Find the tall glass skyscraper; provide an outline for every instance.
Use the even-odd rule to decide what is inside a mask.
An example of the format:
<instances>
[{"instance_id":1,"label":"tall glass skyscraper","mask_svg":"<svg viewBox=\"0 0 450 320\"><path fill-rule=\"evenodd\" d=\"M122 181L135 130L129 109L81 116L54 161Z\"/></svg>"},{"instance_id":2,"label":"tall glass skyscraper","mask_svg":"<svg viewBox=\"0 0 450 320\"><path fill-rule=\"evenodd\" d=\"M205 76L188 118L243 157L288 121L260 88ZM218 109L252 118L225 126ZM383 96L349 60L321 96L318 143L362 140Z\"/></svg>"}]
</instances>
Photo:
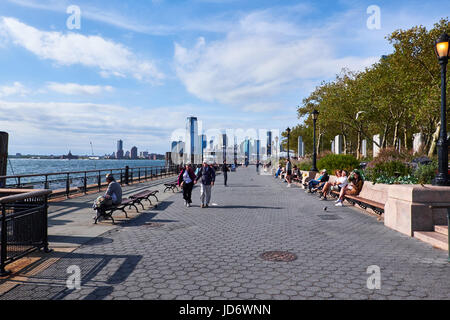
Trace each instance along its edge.
<instances>
[{"instance_id":1,"label":"tall glass skyscraper","mask_svg":"<svg viewBox=\"0 0 450 320\"><path fill-rule=\"evenodd\" d=\"M198 122L196 117L188 117L186 123L186 130L185 153L185 162L191 162L192 164L196 164L200 162L199 155L201 156L199 152L200 150L199 146L198 131Z\"/></svg>"},{"instance_id":2,"label":"tall glass skyscraper","mask_svg":"<svg viewBox=\"0 0 450 320\"><path fill-rule=\"evenodd\" d=\"M272 133L271 131L267 131L267 157L270 158L272 154Z\"/></svg>"},{"instance_id":3,"label":"tall glass skyscraper","mask_svg":"<svg viewBox=\"0 0 450 320\"><path fill-rule=\"evenodd\" d=\"M116 158L118 159L122 159L124 156L123 146L123 142L122 140L118 140L117 143L117 149Z\"/></svg>"}]
</instances>

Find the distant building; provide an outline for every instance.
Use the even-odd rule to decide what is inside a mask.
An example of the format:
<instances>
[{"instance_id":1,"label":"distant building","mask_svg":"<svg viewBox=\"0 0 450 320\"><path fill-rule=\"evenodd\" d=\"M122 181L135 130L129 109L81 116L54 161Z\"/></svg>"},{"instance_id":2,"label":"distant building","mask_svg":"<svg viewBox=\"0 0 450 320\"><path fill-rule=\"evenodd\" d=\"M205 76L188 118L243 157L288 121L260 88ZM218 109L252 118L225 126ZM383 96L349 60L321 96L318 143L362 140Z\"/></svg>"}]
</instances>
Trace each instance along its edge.
<instances>
[{"instance_id":1,"label":"distant building","mask_svg":"<svg viewBox=\"0 0 450 320\"><path fill-rule=\"evenodd\" d=\"M140 158L143 159L148 159L149 155L148 151L143 151L145 152L140 152Z\"/></svg>"},{"instance_id":2,"label":"distant building","mask_svg":"<svg viewBox=\"0 0 450 320\"><path fill-rule=\"evenodd\" d=\"M20 153L16 153L17 158L18 157L21 157L23 155Z\"/></svg>"},{"instance_id":3,"label":"distant building","mask_svg":"<svg viewBox=\"0 0 450 320\"><path fill-rule=\"evenodd\" d=\"M138 150L136 146L135 146L131 148L131 159L138 159Z\"/></svg>"},{"instance_id":4,"label":"distant building","mask_svg":"<svg viewBox=\"0 0 450 320\"><path fill-rule=\"evenodd\" d=\"M64 155L60 158L62 159L66 159L70 160L77 159L80 157L72 155L71 151L68 151L70 152L66 155Z\"/></svg>"},{"instance_id":5,"label":"distant building","mask_svg":"<svg viewBox=\"0 0 450 320\"><path fill-rule=\"evenodd\" d=\"M130 157L130 151L126 151L124 158L127 159L131 158Z\"/></svg>"},{"instance_id":6,"label":"distant building","mask_svg":"<svg viewBox=\"0 0 450 320\"><path fill-rule=\"evenodd\" d=\"M119 159L123 159L124 155L123 146L123 142L122 140L118 140L117 143L117 149L116 158Z\"/></svg>"},{"instance_id":7,"label":"distant building","mask_svg":"<svg viewBox=\"0 0 450 320\"><path fill-rule=\"evenodd\" d=\"M185 162L190 162L194 164L199 162L199 151L198 126L198 122L196 117L188 117L186 121L186 130L185 153Z\"/></svg>"}]
</instances>

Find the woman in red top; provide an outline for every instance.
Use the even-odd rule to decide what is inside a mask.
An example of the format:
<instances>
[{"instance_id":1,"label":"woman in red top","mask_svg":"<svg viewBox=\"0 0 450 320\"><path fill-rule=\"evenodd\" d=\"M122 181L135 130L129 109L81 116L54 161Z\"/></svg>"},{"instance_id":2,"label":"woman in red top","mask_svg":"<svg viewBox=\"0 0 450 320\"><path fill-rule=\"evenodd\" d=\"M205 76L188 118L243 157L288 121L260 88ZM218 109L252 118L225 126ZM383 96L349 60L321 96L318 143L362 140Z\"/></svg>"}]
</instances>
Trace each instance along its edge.
<instances>
[{"instance_id":1,"label":"woman in red top","mask_svg":"<svg viewBox=\"0 0 450 320\"><path fill-rule=\"evenodd\" d=\"M195 178L196 178L195 174L189 162L186 165L181 171L178 177L178 185L182 187L183 191L183 198L185 202L186 207L190 207L190 206L192 202L191 196Z\"/></svg>"}]
</instances>

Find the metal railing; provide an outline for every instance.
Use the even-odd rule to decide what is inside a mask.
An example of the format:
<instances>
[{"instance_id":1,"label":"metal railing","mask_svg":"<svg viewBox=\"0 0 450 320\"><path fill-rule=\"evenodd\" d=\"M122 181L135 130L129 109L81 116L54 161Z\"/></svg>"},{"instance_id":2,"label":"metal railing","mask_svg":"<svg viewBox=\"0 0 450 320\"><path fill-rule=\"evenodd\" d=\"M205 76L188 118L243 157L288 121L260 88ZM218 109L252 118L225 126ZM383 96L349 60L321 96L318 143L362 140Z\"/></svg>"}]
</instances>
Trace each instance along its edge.
<instances>
[{"instance_id":1,"label":"metal railing","mask_svg":"<svg viewBox=\"0 0 450 320\"><path fill-rule=\"evenodd\" d=\"M180 170L180 165L173 165L169 166L154 166L130 168L131 167L107 169L78 171L20 175L4 176L0 176L0 180L6 180L6 188L29 189L49 189L55 191L50 195L54 197L63 195L69 198L71 194L81 192L85 194L90 190L96 190L101 191L102 187L106 187L106 182L105 178L107 173L113 174L118 182L122 185L132 184L138 182L163 178L174 174L178 174Z\"/></svg>"},{"instance_id":2,"label":"metal railing","mask_svg":"<svg viewBox=\"0 0 450 320\"><path fill-rule=\"evenodd\" d=\"M48 211L48 197L52 191L50 190L42 190L30 192L30 190L24 190L0 189L0 204L1 208L0 227L0 276L4 276L10 273L4 268L12 262L23 257L28 254L37 250L44 249L45 252L49 252L48 245L48 225L47 221Z\"/></svg>"}]
</instances>

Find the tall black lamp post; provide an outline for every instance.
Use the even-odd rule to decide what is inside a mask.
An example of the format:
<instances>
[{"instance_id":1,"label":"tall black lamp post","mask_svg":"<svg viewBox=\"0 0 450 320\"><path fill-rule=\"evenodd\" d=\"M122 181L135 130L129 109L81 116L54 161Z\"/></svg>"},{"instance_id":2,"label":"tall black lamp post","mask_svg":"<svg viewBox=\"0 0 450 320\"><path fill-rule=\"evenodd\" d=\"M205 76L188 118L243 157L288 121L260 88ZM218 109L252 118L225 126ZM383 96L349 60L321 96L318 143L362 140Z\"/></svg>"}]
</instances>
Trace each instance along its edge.
<instances>
[{"instance_id":1,"label":"tall black lamp post","mask_svg":"<svg viewBox=\"0 0 450 320\"><path fill-rule=\"evenodd\" d=\"M446 125L447 127L446 112L446 72L448 61L450 55L449 44L450 37L445 33L440 36L435 45L435 51L441 67L441 127L439 139L437 143L438 153L438 173L433 181L433 185L442 186L446 186L450 185L448 178L448 143Z\"/></svg>"},{"instance_id":2,"label":"tall black lamp post","mask_svg":"<svg viewBox=\"0 0 450 320\"><path fill-rule=\"evenodd\" d=\"M290 160L290 151L289 147L290 149L289 145L290 137L291 129L289 127L286 129L287 133L287 139L288 137L287 146L287 159Z\"/></svg>"},{"instance_id":3,"label":"tall black lamp post","mask_svg":"<svg viewBox=\"0 0 450 320\"><path fill-rule=\"evenodd\" d=\"M313 162L311 171L316 172L318 171L316 164L317 160L316 145L316 122L318 118L319 114L319 111L315 110L312 112L313 124Z\"/></svg>"}]
</instances>

